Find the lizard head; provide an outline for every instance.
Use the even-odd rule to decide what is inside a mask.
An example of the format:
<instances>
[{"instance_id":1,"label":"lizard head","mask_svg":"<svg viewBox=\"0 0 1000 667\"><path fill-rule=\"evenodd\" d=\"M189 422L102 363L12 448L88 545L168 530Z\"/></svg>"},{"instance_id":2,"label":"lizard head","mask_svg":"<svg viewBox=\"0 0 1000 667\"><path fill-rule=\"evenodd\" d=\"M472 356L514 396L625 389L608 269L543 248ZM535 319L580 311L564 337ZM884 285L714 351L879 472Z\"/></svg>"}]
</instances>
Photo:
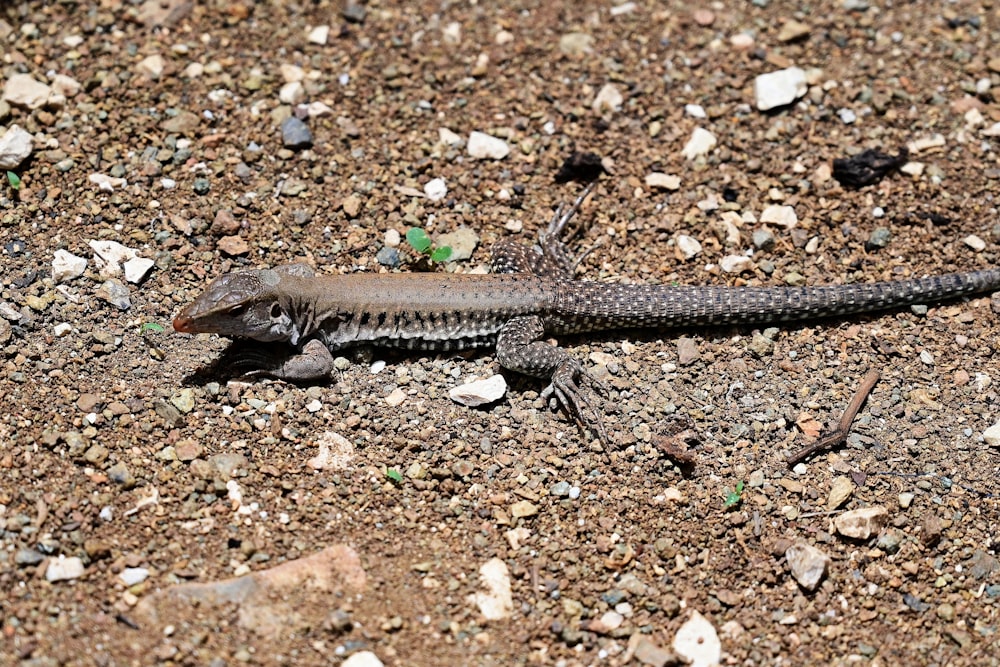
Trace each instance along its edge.
<instances>
[{"instance_id":1,"label":"lizard head","mask_svg":"<svg viewBox=\"0 0 1000 667\"><path fill-rule=\"evenodd\" d=\"M214 333L227 336L248 338L263 342L287 341L297 345L300 334L299 329L288 310L289 296L296 291L280 284L290 275L303 275L289 271L266 269L237 272L222 275L209 284L205 291L179 313L173 320L173 326L176 331L188 333Z\"/></svg>"}]
</instances>

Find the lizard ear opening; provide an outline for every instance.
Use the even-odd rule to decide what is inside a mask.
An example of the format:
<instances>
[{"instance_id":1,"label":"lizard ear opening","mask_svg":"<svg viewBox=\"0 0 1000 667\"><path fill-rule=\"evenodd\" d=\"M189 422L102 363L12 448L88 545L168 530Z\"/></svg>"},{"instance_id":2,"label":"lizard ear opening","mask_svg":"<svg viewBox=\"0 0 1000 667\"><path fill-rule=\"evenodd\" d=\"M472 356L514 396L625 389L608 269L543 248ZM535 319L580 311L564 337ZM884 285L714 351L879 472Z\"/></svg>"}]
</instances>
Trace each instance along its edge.
<instances>
[{"instance_id":1,"label":"lizard ear opening","mask_svg":"<svg viewBox=\"0 0 1000 667\"><path fill-rule=\"evenodd\" d=\"M270 317L273 319L277 319L281 317L285 313L279 303L275 302L272 306L270 312Z\"/></svg>"}]
</instances>

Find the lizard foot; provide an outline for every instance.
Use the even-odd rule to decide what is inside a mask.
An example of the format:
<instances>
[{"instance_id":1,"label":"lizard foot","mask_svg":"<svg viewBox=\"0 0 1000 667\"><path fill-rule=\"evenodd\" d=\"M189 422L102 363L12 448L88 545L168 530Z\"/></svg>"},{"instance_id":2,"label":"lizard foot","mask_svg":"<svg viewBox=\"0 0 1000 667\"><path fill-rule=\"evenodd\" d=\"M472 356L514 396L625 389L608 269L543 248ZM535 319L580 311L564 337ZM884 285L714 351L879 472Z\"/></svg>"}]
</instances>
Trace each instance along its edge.
<instances>
[{"instance_id":1,"label":"lizard foot","mask_svg":"<svg viewBox=\"0 0 1000 667\"><path fill-rule=\"evenodd\" d=\"M611 442L604 426L601 411L596 408L588 395L587 391L607 395L608 387L601 381L586 371L576 359L567 359L558 366L551 378L551 383L540 393L543 400L553 395L562 406L579 425L594 432L604 444Z\"/></svg>"}]
</instances>

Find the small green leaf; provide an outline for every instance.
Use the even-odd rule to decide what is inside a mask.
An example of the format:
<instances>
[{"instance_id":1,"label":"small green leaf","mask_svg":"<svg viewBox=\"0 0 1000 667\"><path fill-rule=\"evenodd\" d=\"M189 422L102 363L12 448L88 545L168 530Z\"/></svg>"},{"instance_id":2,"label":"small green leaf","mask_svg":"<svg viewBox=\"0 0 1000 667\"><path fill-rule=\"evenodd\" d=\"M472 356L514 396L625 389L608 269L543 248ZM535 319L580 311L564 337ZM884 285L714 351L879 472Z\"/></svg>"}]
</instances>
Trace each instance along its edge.
<instances>
[{"instance_id":1,"label":"small green leaf","mask_svg":"<svg viewBox=\"0 0 1000 667\"><path fill-rule=\"evenodd\" d=\"M448 246L442 246L434 249L430 256L431 261L439 263L447 261L452 256L452 249Z\"/></svg>"},{"instance_id":2,"label":"small green leaf","mask_svg":"<svg viewBox=\"0 0 1000 667\"><path fill-rule=\"evenodd\" d=\"M164 332L165 328L161 325L157 323L150 322L142 323L141 330L141 334L146 334L147 332L160 333Z\"/></svg>"},{"instance_id":3,"label":"small green leaf","mask_svg":"<svg viewBox=\"0 0 1000 667\"><path fill-rule=\"evenodd\" d=\"M733 507L740 503L742 498L741 498L744 487L744 483L741 481L737 483L734 491L727 494L724 505L725 508Z\"/></svg>"},{"instance_id":4,"label":"small green leaf","mask_svg":"<svg viewBox=\"0 0 1000 667\"><path fill-rule=\"evenodd\" d=\"M431 241L428 235L423 229L414 227L407 232L406 237L407 241L414 250L420 253L426 253L431 246Z\"/></svg>"},{"instance_id":5,"label":"small green leaf","mask_svg":"<svg viewBox=\"0 0 1000 667\"><path fill-rule=\"evenodd\" d=\"M6 172L8 182L14 190L19 190L21 184L21 180L17 174L11 171Z\"/></svg>"},{"instance_id":6,"label":"small green leaf","mask_svg":"<svg viewBox=\"0 0 1000 667\"><path fill-rule=\"evenodd\" d=\"M399 484L402 480L402 476L396 469L392 468L388 468L386 472L386 476L392 481Z\"/></svg>"}]
</instances>

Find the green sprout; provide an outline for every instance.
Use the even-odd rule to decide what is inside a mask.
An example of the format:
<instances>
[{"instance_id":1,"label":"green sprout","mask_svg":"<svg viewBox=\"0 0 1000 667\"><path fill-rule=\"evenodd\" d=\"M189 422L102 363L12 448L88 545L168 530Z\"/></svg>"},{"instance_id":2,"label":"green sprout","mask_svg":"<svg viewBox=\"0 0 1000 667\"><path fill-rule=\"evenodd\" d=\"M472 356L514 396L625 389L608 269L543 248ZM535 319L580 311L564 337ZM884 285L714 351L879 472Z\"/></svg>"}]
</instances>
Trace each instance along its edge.
<instances>
[{"instance_id":1,"label":"green sprout","mask_svg":"<svg viewBox=\"0 0 1000 667\"><path fill-rule=\"evenodd\" d=\"M162 325L152 322L144 322L141 327L140 332L144 336L147 332L158 333L162 333L166 330Z\"/></svg>"},{"instance_id":2,"label":"green sprout","mask_svg":"<svg viewBox=\"0 0 1000 667\"><path fill-rule=\"evenodd\" d=\"M402 475L396 469L392 468L388 468L385 473L387 478L393 482L398 484L402 482Z\"/></svg>"},{"instance_id":3,"label":"green sprout","mask_svg":"<svg viewBox=\"0 0 1000 667\"><path fill-rule=\"evenodd\" d=\"M741 481L736 484L735 490L727 494L724 505L726 509L737 506L742 500L742 493L744 489L744 483Z\"/></svg>"},{"instance_id":4,"label":"green sprout","mask_svg":"<svg viewBox=\"0 0 1000 667\"><path fill-rule=\"evenodd\" d=\"M20 189L21 184L21 180L19 176L15 173L11 171L7 171L6 174L8 182L12 188L16 191Z\"/></svg>"},{"instance_id":5,"label":"green sprout","mask_svg":"<svg viewBox=\"0 0 1000 667\"><path fill-rule=\"evenodd\" d=\"M447 261L451 257L452 249L448 246L435 247L432 241L426 232L422 228L415 227L410 229L406 234L406 239L410 246L418 253L427 256L432 263L439 263Z\"/></svg>"}]
</instances>

